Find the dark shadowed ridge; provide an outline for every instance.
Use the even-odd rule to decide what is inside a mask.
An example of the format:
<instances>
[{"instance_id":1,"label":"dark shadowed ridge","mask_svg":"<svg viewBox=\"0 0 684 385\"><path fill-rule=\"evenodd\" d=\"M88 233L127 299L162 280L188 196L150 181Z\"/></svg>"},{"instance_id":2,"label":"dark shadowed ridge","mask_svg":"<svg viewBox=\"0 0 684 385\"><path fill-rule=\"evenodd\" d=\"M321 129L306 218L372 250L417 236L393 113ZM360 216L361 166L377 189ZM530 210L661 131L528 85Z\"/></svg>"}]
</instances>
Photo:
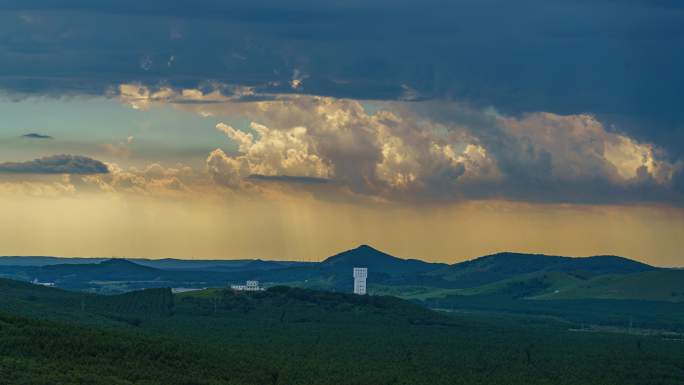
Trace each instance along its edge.
<instances>
[{"instance_id":1,"label":"dark shadowed ridge","mask_svg":"<svg viewBox=\"0 0 684 385\"><path fill-rule=\"evenodd\" d=\"M125 259L114 258L101 261L97 263L64 264L59 264L44 266L44 269L53 269L57 270L64 269L68 270L77 269L100 270L129 270L133 269L138 270L153 271L159 269L141 265Z\"/></svg>"},{"instance_id":2,"label":"dark shadowed ridge","mask_svg":"<svg viewBox=\"0 0 684 385\"><path fill-rule=\"evenodd\" d=\"M110 259L97 263L75 264L63 264L42 266L32 271L36 276L42 279L46 279L51 281L56 280L65 279L72 276L77 277L83 280L118 279L154 279L165 271L149 267L140 265L124 259Z\"/></svg>"},{"instance_id":3,"label":"dark shadowed ridge","mask_svg":"<svg viewBox=\"0 0 684 385\"><path fill-rule=\"evenodd\" d=\"M148 271L157 270L157 269L150 267L141 265L133 262L126 259L120 259L114 258L103 261L96 265L102 268L115 269L137 269L144 270Z\"/></svg>"}]
</instances>

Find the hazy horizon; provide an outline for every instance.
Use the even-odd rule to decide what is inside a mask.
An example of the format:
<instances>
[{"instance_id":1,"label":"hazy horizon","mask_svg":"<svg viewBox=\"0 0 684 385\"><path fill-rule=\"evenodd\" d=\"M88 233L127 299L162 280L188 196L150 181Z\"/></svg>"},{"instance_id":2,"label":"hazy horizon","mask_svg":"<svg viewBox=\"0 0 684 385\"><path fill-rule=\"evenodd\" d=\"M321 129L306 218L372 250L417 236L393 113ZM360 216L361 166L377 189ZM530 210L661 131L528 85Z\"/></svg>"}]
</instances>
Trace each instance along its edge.
<instances>
[{"instance_id":1,"label":"hazy horizon","mask_svg":"<svg viewBox=\"0 0 684 385\"><path fill-rule=\"evenodd\" d=\"M415 259L431 263L456 264L461 262L470 261L483 257L500 254L520 254L537 255L556 256L572 258L587 258L601 256L615 256L629 259L648 264L655 267L670 268L684 268L684 266L676 265L661 265L651 264L645 261L634 258L629 258L624 256L611 254L573 255L565 255L544 253L526 252L515 250L501 250L485 254L467 257L453 261L425 258L409 255L403 255L391 252L381 249L369 244L360 244L355 246L331 252L323 256L288 258L279 258L275 256L249 257L229 257L215 258L193 257L165 257L151 258L143 256L120 256L114 255L108 256L104 255L98 256L83 256L77 255L73 256L61 255L0 255L0 258L47 258L68 259L101 260L119 259L124 260L148 260L152 261L169 259L170 260L193 261L249 261L256 260L282 262L295 262L310 263L323 262L328 258L347 251L351 251L359 248L365 246L401 259Z\"/></svg>"}]
</instances>

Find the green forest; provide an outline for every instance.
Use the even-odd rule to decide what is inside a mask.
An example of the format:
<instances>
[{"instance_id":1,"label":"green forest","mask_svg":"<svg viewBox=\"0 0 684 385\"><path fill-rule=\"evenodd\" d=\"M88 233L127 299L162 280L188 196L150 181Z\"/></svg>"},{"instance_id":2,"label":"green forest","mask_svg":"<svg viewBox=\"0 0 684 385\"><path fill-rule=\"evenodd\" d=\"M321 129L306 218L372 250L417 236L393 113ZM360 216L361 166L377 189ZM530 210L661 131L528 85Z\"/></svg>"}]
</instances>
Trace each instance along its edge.
<instances>
[{"instance_id":1,"label":"green forest","mask_svg":"<svg viewBox=\"0 0 684 385\"><path fill-rule=\"evenodd\" d=\"M531 316L436 312L391 296L359 296L280 286L252 293L213 289L173 295L169 289L154 289L114 296L96 296L4 280L0 282L0 374L4 384L477 384L680 384L684 382L684 342L679 339L621 333L603 333L578 330L566 321Z\"/></svg>"}]
</instances>

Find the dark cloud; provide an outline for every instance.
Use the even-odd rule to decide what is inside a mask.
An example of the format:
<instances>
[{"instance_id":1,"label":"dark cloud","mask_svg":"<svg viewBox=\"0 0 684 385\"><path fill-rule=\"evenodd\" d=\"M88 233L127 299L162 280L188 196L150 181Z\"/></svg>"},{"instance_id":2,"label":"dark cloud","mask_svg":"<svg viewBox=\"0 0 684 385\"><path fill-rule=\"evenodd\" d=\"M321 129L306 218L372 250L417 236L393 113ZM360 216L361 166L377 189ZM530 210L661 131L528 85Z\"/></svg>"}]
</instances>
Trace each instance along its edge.
<instances>
[{"instance_id":1,"label":"dark cloud","mask_svg":"<svg viewBox=\"0 0 684 385\"><path fill-rule=\"evenodd\" d=\"M269 175L253 174L248 176L248 179L255 181L277 182L288 183L315 184L325 184L331 182L329 179L323 178L302 176L280 175Z\"/></svg>"},{"instance_id":2,"label":"dark cloud","mask_svg":"<svg viewBox=\"0 0 684 385\"><path fill-rule=\"evenodd\" d=\"M97 160L83 156L71 155L54 155L56 156L45 157L25 162L10 162L0 163L0 173L25 174L104 174L109 172L107 166L103 163Z\"/></svg>"},{"instance_id":3,"label":"dark cloud","mask_svg":"<svg viewBox=\"0 0 684 385\"><path fill-rule=\"evenodd\" d=\"M684 2L664 0L589 1L585 0L456 0L452 1L430 0L419 2L402 0L358 1L215 1L173 2L163 1L7 0L0 5L0 85L16 94L102 94L117 84L130 82L181 87L210 87L213 82L253 87L256 93L301 93L365 99L452 99L495 108L510 115L542 110L561 114L592 113L605 121L610 129L624 131L641 140L653 142L666 149L673 158L684 156L684 49ZM298 87L292 87L291 80L300 80Z\"/></svg>"},{"instance_id":4,"label":"dark cloud","mask_svg":"<svg viewBox=\"0 0 684 385\"><path fill-rule=\"evenodd\" d=\"M44 139L42 140L49 139L54 139L52 136L43 134L35 133L29 133L21 136L24 138L29 139Z\"/></svg>"}]
</instances>

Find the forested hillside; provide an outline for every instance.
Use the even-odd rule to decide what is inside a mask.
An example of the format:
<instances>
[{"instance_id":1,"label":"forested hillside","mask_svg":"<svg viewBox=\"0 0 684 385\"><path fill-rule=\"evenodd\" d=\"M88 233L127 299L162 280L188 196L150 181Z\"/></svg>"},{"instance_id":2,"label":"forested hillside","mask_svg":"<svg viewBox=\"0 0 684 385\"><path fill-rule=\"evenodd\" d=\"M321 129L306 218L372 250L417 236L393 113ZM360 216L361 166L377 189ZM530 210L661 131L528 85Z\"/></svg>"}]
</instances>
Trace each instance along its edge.
<instances>
[{"instance_id":1,"label":"forested hillside","mask_svg":"<svg viewBox=\"0 0 684 385\"><path fill-rule=\"evenodd\" d=\"M172 296L169 290L154 290L109 297L88 295L6 281L0 289L4 294L0 303L0 371L7 384L325 384L627 384L680 384L684 371L684 351L680 337L665 338L572 330L573 324L537 318L504 317L487 315L439 313L394 297L359 296L276 286L264 292L246 293L223 289L211 289Z\"/></svg>"}]
</instances>

